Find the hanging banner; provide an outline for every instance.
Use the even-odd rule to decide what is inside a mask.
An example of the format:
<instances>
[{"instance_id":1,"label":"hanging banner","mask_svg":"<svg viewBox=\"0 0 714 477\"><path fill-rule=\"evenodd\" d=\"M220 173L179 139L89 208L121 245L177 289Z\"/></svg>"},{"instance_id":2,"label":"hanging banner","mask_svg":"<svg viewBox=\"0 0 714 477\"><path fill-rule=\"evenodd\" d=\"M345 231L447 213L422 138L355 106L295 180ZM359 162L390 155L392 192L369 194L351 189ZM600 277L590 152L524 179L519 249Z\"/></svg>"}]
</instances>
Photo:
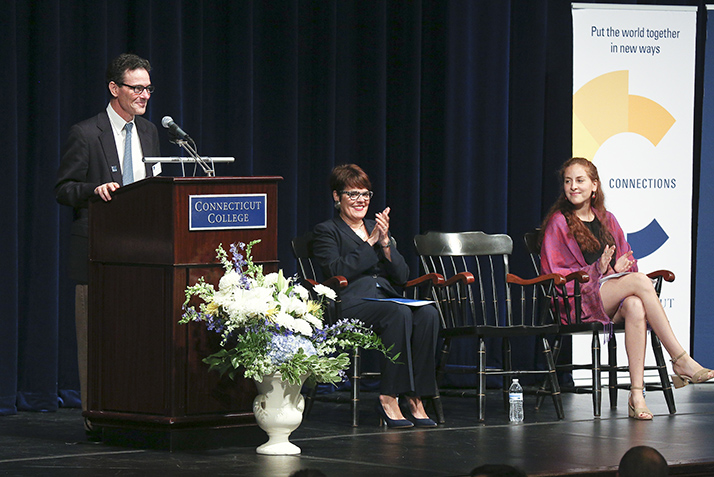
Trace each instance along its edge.
<instances>
[{"instance_id":1,"label":"hanging banner","mask_svg":"<svg viewBox=\"0 0 714 477\"><path fill-rule=\"evenodd\" d=\"M589 158L598 167L608 210L615 214L644 273L665 268L674 272L676 280L663 286L661 300L680 343L688 350L690 341L692 180L696 26L696 7L612 5L573 3L573 155ZM621 360L625 362L624 346L620 346Z\"/></svg>"}]
</instances>

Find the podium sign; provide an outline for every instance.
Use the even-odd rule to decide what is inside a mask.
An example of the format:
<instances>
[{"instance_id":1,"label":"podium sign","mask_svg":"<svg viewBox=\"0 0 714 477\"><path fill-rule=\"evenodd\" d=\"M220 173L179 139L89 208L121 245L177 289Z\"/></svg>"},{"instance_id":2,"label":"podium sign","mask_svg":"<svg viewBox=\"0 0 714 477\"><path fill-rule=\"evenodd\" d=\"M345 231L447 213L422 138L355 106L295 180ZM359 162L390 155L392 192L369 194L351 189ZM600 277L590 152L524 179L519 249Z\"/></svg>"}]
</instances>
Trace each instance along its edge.
<instances>
[{"instance_id":1,"label":"podium sign","mask_svg":"<svg viewBox=\"0 0 714 477\"><path fill-rule=\"evenodd\" d=\"M94 424L102 426L106 440L132 445L177 448L211 447L242 442L252 446L259 435L252 412L252 402L257 392L252 380L231 380L209 371L202 359L219 349L220 335L206 330L203 323L179 324L186 287L193 284L202 276L216 285L223 271L215 257L217 245L262 240L253 249L253 258L269 272L277 270L277 184L281 177L223 177L177 178L153 177L118 189L109 203L93 199L90 204L90 265L88 351L88 408L85 414ZM191 229L190 197L251 197L257 200L265 217L263 223L236 229L213 228Z\"/></svg>"},{"instance_id":2,"label":"podium sign","mask_svg":"<svg viewBox=\"0 0 714 477\"><path fill-rule=\"evenodd\" d=\"M189 196L189 230L217 230L267 228L266 194L231 194L229 195L195 195Z\"/></svg>"}]
</instances>

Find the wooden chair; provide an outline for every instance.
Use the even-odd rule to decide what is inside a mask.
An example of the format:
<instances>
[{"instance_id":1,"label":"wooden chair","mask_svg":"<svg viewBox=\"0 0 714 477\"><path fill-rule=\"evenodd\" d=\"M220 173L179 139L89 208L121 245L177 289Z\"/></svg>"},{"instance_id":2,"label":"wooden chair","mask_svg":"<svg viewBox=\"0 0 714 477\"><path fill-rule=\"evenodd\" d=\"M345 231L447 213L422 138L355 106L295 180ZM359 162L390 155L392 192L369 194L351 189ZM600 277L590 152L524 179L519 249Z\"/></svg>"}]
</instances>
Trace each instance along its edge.
<instances>
[{"instance_id":1,"label":"wooden chair","mask_svg":"<svg viewBox=\"0 0 714 477\"><path fill-rule=\"evenodd\" d=\"M575 392L588 392L592 394L594 416L601 416L602 386L602 373L608 373L608 381L610 408L617 407L617 389L629 389L629 384L618 384L618 373L629 372L629 367L617 365L617 334L624 332L624 323L612 324L613 332L608 344L608 365L602 365L600 344L601 334L610 332L601 322L582 322L580 303L580 284L589 281L589 276L583 272L574 272L565 277L567 282L573 282L573 292L569 295L564 286L553 294L548 294L543 288L539 291L555 305L550 312L559 317L559 312L555 313L555 306L565 309L568 323L562 323L553 344L553 353L557 370L569 371L586 369L590 371L592 384L588 386L575 386ZM650 331L652 347L656 362L656 366L646 366L644 370L657 370L661 383L646 384L647 391L663 391L670 415L676 412L674 397L663 354L661 342L654 332ZM588 363L558 363L564 337L578 334L591 334L591 357ZM540 258L539 229L524 234L524 241L528 250L535 272L540 274ZM654 281L656 293L660 294L663 281L673 282L675 276L671 271L661 270L647 274ZM545 390L550 383L544 382L540 390ZM543 397L539 396L537 406L541 404Z\"/></svg>"},{"instance_id":2,"label":"wooden chair","mask_svg":"<svg viewBox=\"0 0 714 477\"><path fill-rule=\"evenodd\" d=\"M313 240L313 232L309 232L292 240L292 249L298 264L300 276L308 286L320 283L321 269L315 262L312 248ZM361 370L361 348L351 349L351 364L350 369L352 426L356 428L359 424L359 408L361 381L365 379L380 379L380 372L366 372ZM444 282L443 277L435 274L428 274L407 282L404 286L404 297L410 295L411 298L429 298L432 293L432 288L442 286ZM342 316L340 293L349 284L344 276L335 276L322 281L322 284L330 287L337 292L337 299L327 308L326 319L327 324L332 324L339 320ZM443 411L438 395L430 399L436 414L437 422L444 423ZM308 415L311 411L315 396L315 388L308 392L304 414Z\"/></svg>"},{"instance_id":3,"label":"wooden chair","mask_svg":"<svg viewBox=\"0 0 714 477\"><path fill-rule=\"evenodd\" d=\"M415 237L414 242L425 272L442 274L446 280L444 288L434 290L442 317L442 330L440 334L443 339L437 374L439 384L445 373L477 373L477 411L480 422L485 420L486 375L501 375L504 406L508 407L508 389L512 378L525 374L546 374L558 418L563 419L564 413L552 353L546 335L556 333L559 325L550 314L539 313L542 305L531 288L541 286L548 290L564 283L564 277L555 274L526 280L509 273L509 257L513 249L512 239L507 235L488 235L482 232L440 233L430 232ZM511 354L511 337L537 336L542 343L547 369L513 370ZM478 358L476 365L456 366L448 363L451 342L456 339L469 339L478 341ZM486 338L501 338L502 367L498 369L486 368ZM520 292L512 296L512 288Z\"/></svg>"}]
</instances>

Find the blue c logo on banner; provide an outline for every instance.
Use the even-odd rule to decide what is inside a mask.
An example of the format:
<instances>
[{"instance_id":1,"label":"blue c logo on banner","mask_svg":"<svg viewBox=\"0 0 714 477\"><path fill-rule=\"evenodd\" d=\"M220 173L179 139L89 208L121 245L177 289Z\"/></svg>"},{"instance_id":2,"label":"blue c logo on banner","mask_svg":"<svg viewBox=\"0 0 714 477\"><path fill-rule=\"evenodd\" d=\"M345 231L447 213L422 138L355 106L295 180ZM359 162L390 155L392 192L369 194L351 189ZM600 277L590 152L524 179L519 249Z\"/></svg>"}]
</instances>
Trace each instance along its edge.
<instances>
[{"instance_id":1,"label":"blue c logo on banner","mask_svg":"<svg viewBox=\"0 0 714 477\"><path fill-rule=\"evenodd\" d=\"M657 250L670 238L655 218L646 227L638 231L627 234L627 241L633 250L633 254L636 259L641 259L653 253Z\"/></svg>"}]
</instances>

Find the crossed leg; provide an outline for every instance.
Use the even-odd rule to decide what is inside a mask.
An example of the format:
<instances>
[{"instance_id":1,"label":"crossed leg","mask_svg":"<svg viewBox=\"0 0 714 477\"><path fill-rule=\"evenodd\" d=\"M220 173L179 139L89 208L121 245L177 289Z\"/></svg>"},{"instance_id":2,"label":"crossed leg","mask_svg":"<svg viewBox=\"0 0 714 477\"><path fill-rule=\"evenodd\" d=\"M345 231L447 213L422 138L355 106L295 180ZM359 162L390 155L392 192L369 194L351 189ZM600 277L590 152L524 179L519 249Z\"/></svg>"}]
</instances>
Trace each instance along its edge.
<instances>
[{"instance_id":1,"label":"crossed leg","mask_svg":"<svg viewBox=\"0 0 714 477\"><path fill-rule=\"evenodd\" d=\"M644 273L633 273L618 278L609 280L602 284L600 292L605 312L612 317L614 322L625 321L625 346L627 352L631 383L631 405L636 408L646 408L642 389L644 385L644 367L647 325L655 332L671 357L678 357L685 351L675 336L665 312L650 280ZM685 376L691 376L704 368L687 354L673 364L674 371ZM708 371L707 379L714 378L714 371Z\"/></svg>"}]
</instances>

